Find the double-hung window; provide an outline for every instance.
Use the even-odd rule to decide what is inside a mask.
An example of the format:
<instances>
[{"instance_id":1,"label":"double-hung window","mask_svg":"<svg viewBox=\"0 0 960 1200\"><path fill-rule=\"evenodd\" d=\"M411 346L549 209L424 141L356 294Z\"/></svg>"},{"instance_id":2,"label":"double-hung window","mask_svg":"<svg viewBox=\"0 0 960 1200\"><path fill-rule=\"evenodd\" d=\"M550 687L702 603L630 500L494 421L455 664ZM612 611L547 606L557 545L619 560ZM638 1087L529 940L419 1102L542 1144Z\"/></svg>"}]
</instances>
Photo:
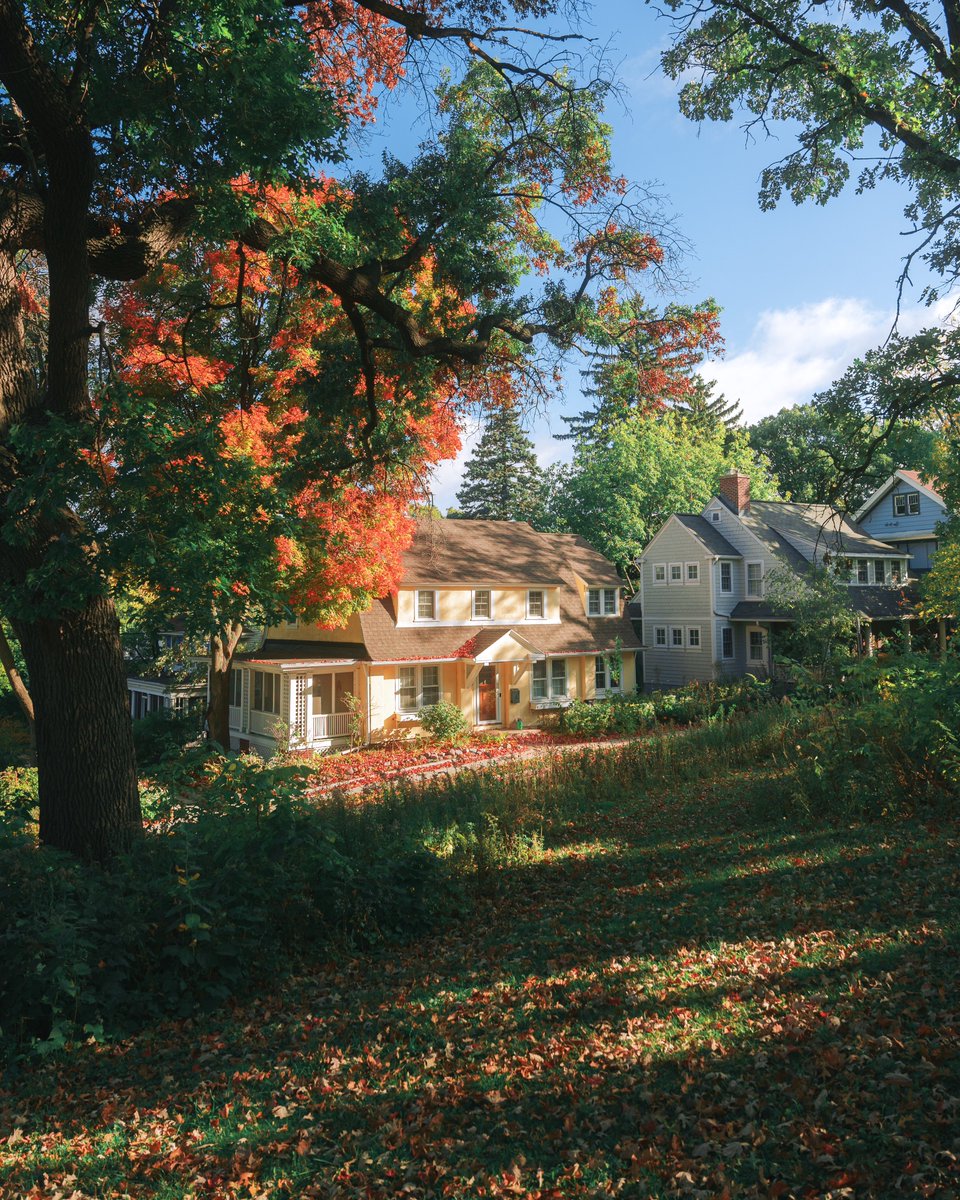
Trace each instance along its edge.
<instances>
[{"instance_id":1,"label":"double-hung window","mask_svg":"<svg viewBox=\"0 0 960 1200\"><path fill-rule=\"evenodd\" d=\"M885 581L885 562L881 559L876 559L874 562L874 582L877 584L883 584Z\"/></svg>"},{"instance_id":2,"label":"double-hung window","mask_svg":"<svg viewBox=\"0 0 960 1200\"><path fill-rule=\"evenodd\" d=\"M698 650L701 648L701 627L687 627L687 646L689 649Z\"/></svg>"},{"instance_id":3,"label":"double-hung window","mask_svg":"<svg viewBox=\"0 0 960 1200\"><path fill-rule=\"evenodd\" d=\"M732 626L724 626L721 630L721 657L725 660L732 660L734 657L734 639Z\"/></svg>"},{"instance_id":4,"label":"double-hung window","mask_svg":"<svg viewBox=\"0 0 960 1200\"><path fill-rule=\"evenodd\" d=\"M546 615L546 605L545 592L542 590L531 590L527 592L527 619L544 619Z\"/></svg>"},{"instance_id":5,"label":"double-hung window","mask_svg":"<svg viewBox=\"0 0 960 1200\"><path fill-rule=\"evenodd\" d=\"M671 563L669 566L669 579L671 584L681 584L683 581L683 564L679 563Z\"/></svg>"},{"instance_id":6,"label":"double-hung window","mask_svg":"<svg viewBox=\"0 0 960 1200\"><path fill-rule=\"evenodd\" d=\"M684 631L682 627L670 627L670 642L671 648L678 649L682 649L684 644Z\"/></svg>"},{"instance_id":7,"label":"double-hung window","mask_svg":"<svg viewBox=\"0 0 960 1200\"><path fill-rule=\"evenodd\" d=\"M667 645L667 626L654 626L654 645L658 648L665 648Z\"/></svg>"},{"instance_id":8,"label":"double-hung window","mask_svg":"<svg viewBox=\"0 0 960 1200\"><path fill-rule=\"evenodd\" d=\"M719 565L720 585L720 591L723 593L731 593L733 589L732 574L732 563L728 561L721 561Z\"/></svg>"},{"instance_id":9,"label":"double-hung window","mask_svg":"<svg viewBox=\"0 0 960 1200\"><path fill-rule=\"evenodd\" d=\"M653 565L653 580L654 584L665 584L667 579L667 566L663 563Z\"/></svg>"},{"instance_id":10,"label":"double-hung window","mask_svg":"<svg viewBox=\"0 0 960 1200\"><path fill-rule=\"evenodd\" d=\"M607 616L616 615L617 609L617 588L588 588L587 593L587 610L589 616Z\"/></svg>"},{"instance_id":11,"label":"double-hung window","mask_svg":"<svg viewBox=\"0 0 960 1200\"><path fill-rule=\"evenodd\" d=\"M549 699L565 698L567 694L567 682L566 659L559 658L550 660L538 660L533 663L531 691L531 698L535 701L543 701Z\"/></svg>"},{"instance_id":12,"label":"double-hung window","mask_svg":"<svg viewBox=\"0 0 960 1200\"><path fill-rule=\"evenodd\" d=\"M273 714L280 714L280 676L260 671L253 671L253 693L252 710L259 712Z\"/></svg>"},{"instance_id":13,"label":"double-hung window","mask_svg":"<svg viewBox=\"0 0 960 1200\"><path fill-rule=\"evenodd\" d=\"M893 507L894 515L898 516L909 515L918 515L920 512L920 497L919 492L915 492L897 493L893 495Z\"/></svg>"},{"instance_id":14,"label":"double-hung window","mask_svg":"<svg viewBox=\"0 0 960 1200\"><path fill-rule=\"evenodd\" d=\"M490 620L492 617L492 592L488 589L478 589L473 591L472 614L474 620Z\"/></svg>"},{"instance_id":15,"label":"double-hung window","mask_svg":"<svg viewBox=\"0 0 960 1200\"><path fill-rule=\"evenodd\" d=\"M749 656L751 662L765 662L765 637L762 631L756 630L751 630L749 637Z\"/></svg>"},{"instance_id":16,"label":"double-hung window","mask_svg":"<svg viewBox=\"0 0 960 1200\"><path fill-rule=\"evenodd\" d=\"M685 580L686 584L691 585L699 584L700 579L699 570L699 563L694 562L685 564Z\"/></svg>"},{"instance_id":17,"label":"double-hung window","mask_svg":"<svg viewBox=\"0 0 960 1200\"><path fill-rule=\"evenodd\" d=\"M440 697L440 669L438 665L425 665L423 666L401 666L398 671L397 710L403 714L415 714L422 708L439 703Z\"/></svg>"},{"instance_id":18,"label":"double-hung window","mask_svg":"<svg viewBox=\"0 0 960 1200\"><path fill-rule=\"evenodd\" d=\"M240 707L242 703L242 670L235 668L231 668L229 675L229 705L232 707Z\"/></svg>"},{"instance_id":19,"label":"double-hung window","mask_svg":"<svg viewBox=\"0 0 960 1200\"><path fill-rule=\"evenodd\" d=\"M759 562L747 563L747 596L750 598L760 598L762 594L763 574L763 564Z\"/></svg>"},{"instance_id":20,"label":"double-hung window","mask_svg":"<svg viewBox=\"0 0 960 1200\"><path fill-rule=\"evenodd\" d=\"M604 655L597 655L595 659L595 689L598 694L610 692L619 692L621 688L621 672L619 664L611 661Z\"/></svg>"},{"instance_id":21,"label":"double-hung window","mask_svg":"<svg viewBox=\"0 0 960 1200\"><path fill-rule=\"evenodd\" d=\"M416 617L418 621L435 621L437 617L437 603L436 592L432 590L419 590L416 594Z\"/></svg>"}]
</instances>

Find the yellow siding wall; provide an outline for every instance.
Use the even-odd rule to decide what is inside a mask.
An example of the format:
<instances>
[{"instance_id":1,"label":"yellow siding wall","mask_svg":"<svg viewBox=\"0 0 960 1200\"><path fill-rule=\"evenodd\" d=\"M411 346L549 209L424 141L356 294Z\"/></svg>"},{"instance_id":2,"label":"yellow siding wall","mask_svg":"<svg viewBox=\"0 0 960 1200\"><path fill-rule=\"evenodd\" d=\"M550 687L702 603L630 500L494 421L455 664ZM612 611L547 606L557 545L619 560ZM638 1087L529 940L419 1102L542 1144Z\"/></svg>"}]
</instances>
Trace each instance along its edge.
<instances>
[{"instance_id":1,"label":"yellow siding wall","mask_svg":"<svg viewBox=\"0 0 960 1200\"><path fill-rule=\"evenodd\" d=\"M295 625L283 624L268 628L267 637L271 639L293 641L337 642L362 643L363 639L359 615L351 615L344 626L332 629L323 628L303 621Z\"/></svg>"},{"instance_id":2,"label":"yellow siding wall","mask_svg":"<svg viewBox=\"0 0 960 1200\"><path fill-rule=\"evenodd\" d=\"M491 588L493 608L491 624L510 624L526 621L527 588ZM437 621L444 623L472 623L472 589L418 589L423 590L437 590ZM398 597L398 623L404 625L416 624L416 589L402 589ZM545 595L546 603L546 620L557 619L559 614L558 592L556 588L544 588Z\"/></svg>"}]
</instances>

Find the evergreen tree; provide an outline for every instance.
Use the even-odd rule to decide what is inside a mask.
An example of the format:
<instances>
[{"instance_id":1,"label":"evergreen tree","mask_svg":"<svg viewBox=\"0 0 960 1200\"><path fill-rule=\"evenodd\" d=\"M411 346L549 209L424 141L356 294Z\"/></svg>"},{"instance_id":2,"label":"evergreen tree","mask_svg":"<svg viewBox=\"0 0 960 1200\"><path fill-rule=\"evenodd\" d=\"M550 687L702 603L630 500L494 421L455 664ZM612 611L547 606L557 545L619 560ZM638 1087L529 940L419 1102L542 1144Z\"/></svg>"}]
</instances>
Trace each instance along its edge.
<instances>
[{"instance_id":1,"label":"evergreen tree","mask_svg":"<svg viewBox=\"0 0 960 1200\"><path fill-rule=\"evenodd\" d=\"M740 425L743 415L739 401L727 401L725 395L712 396L716 381L708 381L696 375L691 381L693 390L686 396L678 400L674 406L676 412L689 420L692 426L712 434L722 427L729 435Z\"/></svg>"},{"instance_id":2,"label":"evergreen tree","mask_svg":"<svg viewBox=\"0 0 960 1200\"><path fill-rule=\"evenodd\" d=\"M546 500L545 476L537 461L533 444L523 429L516 409L511 406L498 408L490 416L483 434L466 465L462 485L457 494L460 517L467 519L513 520L540 524Z\"/></svg>"}]
</instances>

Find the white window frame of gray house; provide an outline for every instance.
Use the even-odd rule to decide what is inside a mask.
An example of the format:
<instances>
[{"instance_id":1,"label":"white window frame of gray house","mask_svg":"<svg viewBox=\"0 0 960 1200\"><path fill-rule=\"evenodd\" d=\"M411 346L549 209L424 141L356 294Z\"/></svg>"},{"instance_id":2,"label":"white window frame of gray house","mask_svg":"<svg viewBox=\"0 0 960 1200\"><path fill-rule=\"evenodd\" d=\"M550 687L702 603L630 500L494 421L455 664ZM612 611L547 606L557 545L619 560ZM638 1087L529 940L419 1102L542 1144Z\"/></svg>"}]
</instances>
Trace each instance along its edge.
<instances>
[{"instance_id":1,"label":"white window frame of gray house","mask_svg":"<svg viewBox=\"0 0 960 1200\"><path fill-rule=\"evenodd\" d=\"M415 596L415 620L419 622L437 622L438 616L437 591L428 589L421 590L417 589ZM429 613L425 614L423 610L423 602L429 596Z\"/></svg>"},{"instance_id":2,"label":"white window frame of gray house","mask_svg":"<svg viewBox=\"0 0 960 1200\"><path fill-rule=\"evenodd\" d=\"M721 514L719 509L715 509L711 511L711 519L713 523L720 523L721 518Z\"/></svg>"},{"instance_id":3,"label":"white window frame of gray house","mask_svg":"<svg viewBox=\"0 0 960 1200\"><path fill-rule=\"evenodd\" d=\"M673 650L683 650L685 640L684 633L684 627L680 626L671 626L669 629L669 648Z\"/></svg>"},{"instance_id":4,"label":"white window frame of gray house","mask_svg":"<svg viewBox=\"0 0 960 1200\"><path fill-rule=\"evenodd\" d=\"M531 702L540 702L556 699L563 699L567 697L567 671L565 658L540 659L533 662L531 678Z\"/></svg>"},{"instance_id":5,"label":"white window frame of gray house","mask_svg":"<svg viewBox=\"0 0 960 1200\"><path fill-rule=\"evenodd\" d=\"M232 667L230 670L228 683L229 693L229 706L237 708L241 707L242 701L242 693L243 677L241 668Z\"/></svg>"},{"instance_id":6,"label":"white window frame of gray house","mask_svg":"<svg viewBox=\"0 0 960 1200\"><path fill-rule=\"evenodd\" d=\"M654 648L668 648L668 639L667 626L663 625L654 626Z\"/></svg>"},{"instance_id":7,"label":"white window frame of gray house","mask_svg":"<svg viewBox=\"0 0 960 1200\"><path fill-rule=\"evenodd\" d=\"M595 666L594 670L595 694L600 695L618 694L622 692L622 669L616 666L607 655L596 655L595 660Z\"/></svg>"},{"instance_id":8,"label":"white window frame of gray house","mask_svg":"<svg viewBox=\"0 0 960 1200\"><path fill-rule=\"evenodd\" d=\"M763 593L763 562L759 560L746 562L745 568L746 574L746 592L747 598L761 598ZM758 568L759 574L755 579L751 579L751 568ZM756 584L755 589L753 584Z\"/></svg>"},{"instance_id":9,"label":"white window frame of gray house","mask_svg":"<svg viewBox=\"0 0 960 1200\"><path fill-rule=\"evenodd\" d=\"M279 674L264 671L254 670L251 691L251 711L272 715L280 715L281 687L281 678Z\"/></svg>"},{"instance_id":10,"label":"white window frame of gray house","mask_svg":"<svg viewBox=\"0 0 960 1200\"><path fill-rule=\"evenodd\" d=\"M587 615L593 617L605 616L617 616L617 588L604 588L594 587L587 589Z\"/></svg>"},{"instance_id":11,"label":"white window frame of gray house","mask_svg":"<svg viewBox=\"0 0 960 1200\"><path fill-rule=\"evenodd\" d=\"M666 585L667 581L667 563L655 563L653 566L653 584L659 586ZM658 572L662 574L658 578Z\"/></svg>"},{"instance_id":12,"label":"white window frame of gray house","mask_svg":"<svg viewBox=\"0 0 960 1200\"><path fill-rule=\"evenodd\" d=\"M545 620L547 616L547 607L546 592L542 589L532 589L527 591L526 616L528 620ZM537 606L533 604L532 597L539 597L539 612L533 611Z\"/></svg>"},{"instance_id":13,"label":"white window frame of gray house","mask_svg":"<svg viewBox=\"0 0 960 1200\"><path fill-rule=\"evenodd\" d=\"M870 569L869 560L860 558L856 561L856 582L859 584L870 584Z\"/></svg>"},{"instance_id":14,"label":"white window frame of gray house","mask_svg":"<svg viewBox=\"0 0 960 1200\"><path fill-rule=\"evenodd\" d=\"M733 592L733 564L729 561L721 561L719 564L719 589L721 593L730 594Z\"/></svg>"},{"instance_id":15,"label":"white window frame of gray house","mask_svg":"<svg viewBox=\"0 0 960 1200\"><path fill-rule=\"evenodd\" d=\"M686 562L684 566L684 581L685 585L694 586L698 586L700 582L700 577L699 562Z\"/></svg>"},{"instance_id":16,"label":"white window frame of gray house","mask_svg":"<svg viewBox=\"0 0 960 1200\"><path fill-rule=\"evenodd\" d=\"M683 585L683 563L670 563L668 581L672 585L674 584Z\"/></svg>"},{"instance_id":17,"label":"white window frame of gray house","mask_svg":"<svg viewBox=\"0 0 960 1200\"><path fill-rule=\"evenodd\" d=\"M752 663L758 662L762 663L766 663L766 635L763 630L749 629L748 646L748 661ZM754 654L755 642L755 638L759 638L759 654Z\"/></svg>"},{"instance_id":18,"label":"white window frame of gray house","mask_svg":"<svg viewBox=\"0 0 960 1200\"><path fill-rule=\"evenodd\" d=\"M734 639L734 631L732 625L725 625L721 627L721 659L725 661L731 661L735 658ZM729 653L728 650L728 642L729 644Z\"/></svg>"},{"instance_id":19,"label":"white window frame of gray house","mask_svg":"<svg viewBox=\"0 0 960 1200\"><path fill-rule=\"evenodd\" d=\"M873 583L879 585L885 584L886 580L886 564L884 559L873 559Z\"/></svg>"},{"instance_id":20,"label":"white window frame of gray house","mask_svg":"<svg viewBox=\"0 0 960 1200\"><path fill-rule=\"evenodd\" d=\"M493 603L493 593L491 589L475 589L472 594L472 620L489 621L493 619L494 612ZM485 597L485 604L481 601L481 597ZM486 611L482 611L484 607Z\"/></svg>"},{"instance_id":21,"label":"white window frame of gray house","mask_svg":"<svg viewBox=\"0 0 960 1200\"><path fill-rule=\"evenodd\" d=\"M918 491L894 493L893 500L893 512L895 516L919 515L921 510L920 505L920 495Z\"/></svg>"},{"instance_id":22,"label":"white window frame of gray house","mask_svg":"<svg viewBox=\"0 0 960 1200\"><path fill-rule=\"evenodd\" d=\"M698 651L702 649L702 633L701 626L686 626L686 648L689 650Z\"/></svg>"},{"instance_id":23,"label":"white window frame of gray house","mask_svg":"<svg viewBox=\"0 0 960 1200\"><path fill-rule=\"evenodd\" d=\"M412 715L424 708L438 703L441 697L440 676L440 664L425 664L423 665L402 665L398 667L396 690L396 711L403 715Z\"/></svg>"}]
</instances>

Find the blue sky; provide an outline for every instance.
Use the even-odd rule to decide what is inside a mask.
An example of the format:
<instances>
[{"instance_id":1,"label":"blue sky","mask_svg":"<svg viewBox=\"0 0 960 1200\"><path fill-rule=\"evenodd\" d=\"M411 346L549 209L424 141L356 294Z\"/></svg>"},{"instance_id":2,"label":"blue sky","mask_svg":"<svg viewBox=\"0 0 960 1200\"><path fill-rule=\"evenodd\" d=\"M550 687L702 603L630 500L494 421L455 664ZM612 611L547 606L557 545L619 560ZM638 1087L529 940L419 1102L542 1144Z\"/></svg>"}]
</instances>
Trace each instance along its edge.
<instances>
[{"instance_id":1,"label":"blue sky","mask_svg":"<svg viewBox=\"0 0 960 1200\"><path fill-rule=\"evenodd\" d=\"M659 71L659 52L669 42L669 24L639 0L599 0L582 31L609 47L624 86L623 106L613 105L607 116L614 129L615 168L632 180L658 182L691 249L682 266L691 284L684 299L712 296L723 309L724 358L703 368L729 398L740 398L748 422L809 398L836 378L857 355L882 341L891 326L896 299L896 282L908 244L903 235L905 194L889 186L857 196L853 188L825 206L782 204L772 212L761 212L757 199L760 171L793 147L787 129L777 138L748 143L739 123L695 125L678 112L677 86ZM542 462L554 461L569 454L569 444L554 441L552 434L563 429L560 413L580 410L579 373L574 365L563 404L528 422ZM469 428L461 459L440 468L434 482L435 500L442 509L454 502L463 462L475 439L477 428ZM907 296L900 325L908 330L932 322L916 291ZM389 119L371 140L381 145L410 132L392 127Z\"/></svg>"}]
</instances>

